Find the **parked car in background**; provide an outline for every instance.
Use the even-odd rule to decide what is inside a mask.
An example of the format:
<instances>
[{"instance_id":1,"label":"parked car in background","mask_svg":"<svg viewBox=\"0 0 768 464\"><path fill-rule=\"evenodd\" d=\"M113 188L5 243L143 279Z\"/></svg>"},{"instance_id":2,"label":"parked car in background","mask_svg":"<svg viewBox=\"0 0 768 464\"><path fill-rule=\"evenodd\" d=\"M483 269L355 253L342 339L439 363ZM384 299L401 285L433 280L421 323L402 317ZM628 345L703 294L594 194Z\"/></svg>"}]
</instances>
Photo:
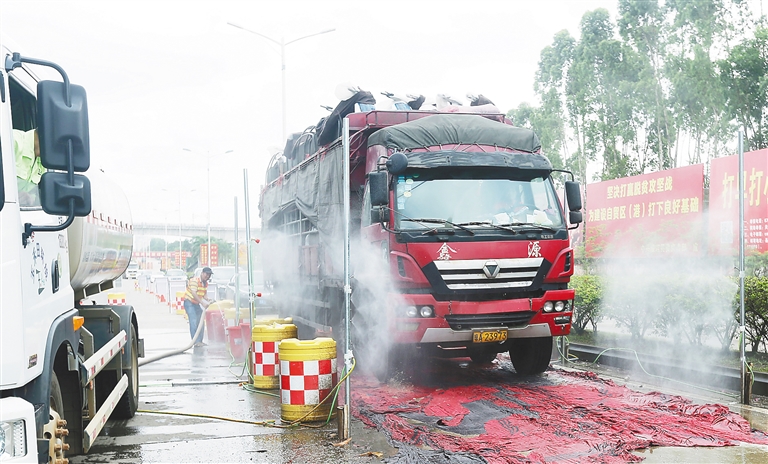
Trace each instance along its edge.
<instances>
[{"instance_id":1,"label":"parked car in background","mask_svg":"<svg viewBox=\"0 0 768 464\"><path fill-rule=\"evenodd\" d=\"M181 269L170 269L165 272L169 282L185 282L188 280L185 272Z\"/></svg>"},{"instance_id":2,"label":"parked car in background","mask_svg":"<svg viewBox=\"0 0 768 464\"><path fill-rule=\"evenodd\" d=\"M263 272L259 270L254 272L253 291L254 295L254 309L267 309L272 307L271 292L265 286L263 279ZM240 308L248 308L249 302L248 279L248 275L247 271L240 271L239 276L240 280L239 284L240 304ZM225 299L234 300L236 292L236 279L234 275L225 287Z\"/></svg>"},{"instance_id":3,"label":"parked car in background","mask_svg":"<svg viewBox=\"0 0 768 464\"><path fill-rule=\"evenodd\" d=\"M211 268L213 274L208 284L216 285L217 289L216 294L216 299L219 300L226 299L226 287L235 275L235 266L217 266ZM203 267L197 267L194 273L195 277L199 277L202 271ZM244 272L242 268L240 272Z\"/></svg>"},{"instance_id":4,"label":"parked car in background","mask_svg":"<svg viewBox=\"0 0 768 464\"><path fill-rule=\"evenodd\" d=\"M129 279L137 279L139 270L139 264L134 262L130 262L124 274L124 278Z\"/></svg>"}]
</instances>

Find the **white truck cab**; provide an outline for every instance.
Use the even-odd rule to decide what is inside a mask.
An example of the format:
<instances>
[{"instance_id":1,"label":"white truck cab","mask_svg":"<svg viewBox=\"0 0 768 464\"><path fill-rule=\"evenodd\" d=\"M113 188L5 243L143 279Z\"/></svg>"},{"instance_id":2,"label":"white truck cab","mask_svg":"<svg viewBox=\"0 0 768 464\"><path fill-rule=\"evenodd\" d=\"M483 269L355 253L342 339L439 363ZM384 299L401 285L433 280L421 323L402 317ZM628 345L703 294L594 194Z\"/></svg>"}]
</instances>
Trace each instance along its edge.
<instances>
[{"instance_id":1,"label":"white truck cab","mask_svg":"<svg viewBox=\"0 0 768 464\"><path fill-rule=\"evenodd\" d=\"M54 63L26 57L0 46L0 273L0 462L65 462L65 455L86 453L109 417L133 417L138 403L138 357L143 356L143 344L138 337L138 321L131 306L79 306L79 300L112 287L130 263L132 248L132 222L126 197L97 170L90 171L90 152L86 94L84 88L70 84L65 71ZM40 80L32 69L41 66L57 70L62 81ZM43 176L29 176L29 166L39 156ZM39 155L28 144L37 137Z\"/></svg>"}]
</instances>

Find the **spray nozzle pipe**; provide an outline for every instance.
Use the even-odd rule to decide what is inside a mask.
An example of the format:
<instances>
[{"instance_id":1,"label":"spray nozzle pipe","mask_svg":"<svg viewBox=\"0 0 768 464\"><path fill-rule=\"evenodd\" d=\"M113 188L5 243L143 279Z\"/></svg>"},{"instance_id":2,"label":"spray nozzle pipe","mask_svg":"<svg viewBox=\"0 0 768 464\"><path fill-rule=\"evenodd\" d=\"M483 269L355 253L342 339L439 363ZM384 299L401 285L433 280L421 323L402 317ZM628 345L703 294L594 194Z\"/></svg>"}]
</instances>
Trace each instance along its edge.
<instances>
[{"instance_id":1,"label":"spray nozzle pipe","mask_svg":"<svg viewBox=\"0 0 768 464\"><path fill-rule=\"evenodd\" d=\"M351 350L349 350L345 352L344 357L344 362L348 372L352 364L352 360L354 359L354 356Z\"/></svg>"}]
</instances>

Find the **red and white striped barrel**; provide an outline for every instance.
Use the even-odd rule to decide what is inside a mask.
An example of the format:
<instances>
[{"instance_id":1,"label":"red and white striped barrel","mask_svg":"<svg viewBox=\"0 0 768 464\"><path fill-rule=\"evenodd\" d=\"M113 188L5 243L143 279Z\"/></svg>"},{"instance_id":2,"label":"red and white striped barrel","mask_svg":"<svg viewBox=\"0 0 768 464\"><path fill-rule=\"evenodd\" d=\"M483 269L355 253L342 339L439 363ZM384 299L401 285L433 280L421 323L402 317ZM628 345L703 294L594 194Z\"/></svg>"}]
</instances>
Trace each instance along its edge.
<instances>
[{"instance_id":1,"label":"red and white striped barrel","mask_svg":"<svg viewBox=\"0 0 768 464\"><path fill-rule=\"evenodd\" d=\"M331 409L331 400L322 401L327 398L338 381L337 375L336 342L330 338L318 338L314 340L307 340L287 339L282 341L279 346L281 402L281 418L286 421L318 421L325 420L331 415L336 414Z\"/></svg>"},{"instance_id":2,"label":"red and white striped barrel","mask_svg":"<svg viewBox=\"0 0 768 464\"><path fill-rule=\"evenodd\" d=\"M108 305L126 305L126 294L124 293L112 293L108 294Z\"/></svg>"},{"instance_id":3,"label":"red and white striped barrel","mask_svg":"<svg viewBox=\"0 0 768 464\"><path fill-rule=\"evenodd\" d=\"M184 305L183 306L185 291L177 291L175 296L175 300L174 305L177 314L185 314Z\"/></svg>"},{"instance_id":4,"label":"red and white striped barrel","mask_svg":"<svg viewBox=\"0 0 768 464\"><path fill-rule=\"evenodd\" d=\"M253 386L261 389L278 389L280 384L279 344L282 340L297 337L297 327L293 324L285 324L272 323L268 324L255 324L251 331L251 345L253 356Z\"/></svg>"}]
</instances>

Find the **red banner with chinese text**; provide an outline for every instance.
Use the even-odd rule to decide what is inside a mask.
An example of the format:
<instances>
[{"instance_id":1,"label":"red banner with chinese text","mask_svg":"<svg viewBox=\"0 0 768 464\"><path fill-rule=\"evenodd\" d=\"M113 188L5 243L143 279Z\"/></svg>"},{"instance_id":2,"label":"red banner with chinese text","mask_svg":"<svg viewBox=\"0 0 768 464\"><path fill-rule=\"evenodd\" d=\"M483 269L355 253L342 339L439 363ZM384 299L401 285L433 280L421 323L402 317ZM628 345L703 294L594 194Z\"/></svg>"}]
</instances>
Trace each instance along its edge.
<instances>
[{"instance_id":1,"label":"red banner with chinese text","mask_svg":"<svg viewBox=\"0 0 768 464\"><path fill-rule=\"evenodd\" d=\"M738 155L713 159L711 163L709 205L709 253L717 255L738 255L739 232ZM747 253L764 252L768 251L768 178L768 148L744 153L744 194L745 246Z\"/></svg>"},{"instance_id":2,"label":"red banner with chinese text","mask_svg":"<svg viewBox=\"0 0 768 464\"><path fill-rule=\"evenodd\" d=\"M675 169L591 184L587 184L585 207L586 253L588 257L598 257L606 255L640 257L670 255L700 255L703 251L703 206L704 166L700 164Z\"/></svg>"},{"instance_id":3,"label":"red banner with chinese text","mask_svg":"<svg viewBox=\"0 0 768 464\"><path fill-rule=\"evenodd\" d=\"M215 244L211 244L211 249L210 258L211 264L208 263L208 244L200 244L200 262L201 266L208 266L213 267L218 266L218 245L214 243Z\"/></svg>"}]
</instances>

